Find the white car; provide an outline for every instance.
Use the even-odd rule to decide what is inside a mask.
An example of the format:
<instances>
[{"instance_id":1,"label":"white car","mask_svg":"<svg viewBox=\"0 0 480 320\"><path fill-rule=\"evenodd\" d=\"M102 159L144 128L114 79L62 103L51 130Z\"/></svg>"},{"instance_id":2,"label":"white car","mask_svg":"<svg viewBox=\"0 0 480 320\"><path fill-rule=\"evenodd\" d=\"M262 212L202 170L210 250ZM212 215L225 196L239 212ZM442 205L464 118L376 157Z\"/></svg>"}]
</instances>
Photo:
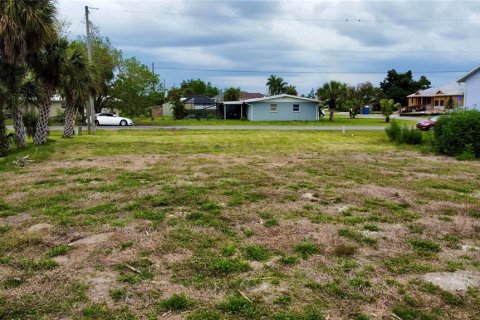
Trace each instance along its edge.
<instances>
[{"instance_id":1,"label":"white car","mask_svg":"<svg viewBox=\"0 0 480 320\"><path fill-rule=\"evenodd\" d=\"M96 115L95 125L96 124L97 126L104 125L118 125L123 126L134 125L133 121L132 120L128 118L120 117L112 113L100 113Z\"/></svg>"}]
</instances>

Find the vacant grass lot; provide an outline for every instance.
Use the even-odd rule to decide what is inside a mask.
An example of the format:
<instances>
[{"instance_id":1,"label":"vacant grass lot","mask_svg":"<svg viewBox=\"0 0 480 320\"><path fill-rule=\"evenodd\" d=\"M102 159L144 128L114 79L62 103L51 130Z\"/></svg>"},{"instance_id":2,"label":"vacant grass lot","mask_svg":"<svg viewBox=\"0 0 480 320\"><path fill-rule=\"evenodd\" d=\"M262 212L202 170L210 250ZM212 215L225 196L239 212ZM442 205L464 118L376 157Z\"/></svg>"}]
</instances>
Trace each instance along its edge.
<instances>
[{"instance_id":1,"label":"vacant grass lot","mask_svg":"<svg viewBox=\"0 0 480 320\"><path fill-rule=\"evenodd\" d=\"M357 132L343 136L341 132L249 131L100 131L95 137L82 136L66 141L55 131L48 146L21 151L0 161L0 319L294 319L479 319L480 291L478 287L458 292L447 291L425 280L424 275L431 272L465 271L474 275L480 273L480 162L464 162L389 144L382 132ZM21 168L12 164L16 158L28 154L34 161Z\"/></svg>"},{"instance_id":2,"label":"vacant grass lot","mask_svg":"<svg viewBox=\"0 0 480 320\"><path fill-rule=\"evenodd\" d=\"M178 126L209 126L213 125L226 126L266 126L270 125L275 126L354 126L384 126L388 124L381 118L358 118L352 119L343 114L336 114L332 122L328 120L328 116L317 121L253 121L225 119L189 119L175 120L170 117L159 117L152 119L149 117L139 117L132 119L136 125ZM401 125L405 124L409 126L415 125L416 121L397 119L397 120Z\"/></svg>"}]
</instances>

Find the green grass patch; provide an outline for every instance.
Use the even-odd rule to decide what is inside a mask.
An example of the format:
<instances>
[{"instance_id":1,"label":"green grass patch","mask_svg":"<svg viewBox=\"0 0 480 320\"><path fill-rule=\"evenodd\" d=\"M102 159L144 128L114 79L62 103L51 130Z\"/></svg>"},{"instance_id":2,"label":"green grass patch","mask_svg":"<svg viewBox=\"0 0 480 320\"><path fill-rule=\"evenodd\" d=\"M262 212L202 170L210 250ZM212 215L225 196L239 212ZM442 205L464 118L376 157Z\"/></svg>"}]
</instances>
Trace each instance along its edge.
<instances>
[{"instance_id":1,"label":"green grass patch","mask_svg":"<svg viewBox=\"0 0 480 320\"><path fill-rule=\"evenodd\" d=\"M161 310L174 311L178 312L179 311L183 311L189 309L194 305L194 301L186 296L186 295L182 293L183 294L175 294L168 298L159 302L158 306Z\"/></svg>"},{"instance_id":2,"label":"green grass patch","mask_svg":"<svg viewBox=\"0 0 480 320\"><path fill-rule=\"evenodd\" d=\"M427 257L431 257L435 255L437 253L441 251L441 246L437 243L431 240L426 239L412 238L408 240L408 241L413 248L416 253L422 256Z\"/></svg>"}]
</instances>

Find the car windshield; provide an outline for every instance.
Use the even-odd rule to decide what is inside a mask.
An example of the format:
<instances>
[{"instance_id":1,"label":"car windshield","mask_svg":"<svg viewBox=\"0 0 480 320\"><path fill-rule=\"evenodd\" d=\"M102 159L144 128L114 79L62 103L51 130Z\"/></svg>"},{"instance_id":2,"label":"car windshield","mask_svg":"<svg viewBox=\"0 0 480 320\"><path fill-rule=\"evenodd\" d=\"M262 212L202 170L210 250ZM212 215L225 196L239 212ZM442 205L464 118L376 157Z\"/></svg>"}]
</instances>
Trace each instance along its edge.
<instances>
[{"instance_id":1,"label":"car windshield","mask_svg":"<svg viewBox=\"0 0 480 320\"><path fill-rule=\"evenodd\" d=\"M435 116L429 119L432 121L434 121L434 122L439 120L441 116Z\"/></svg>"}]
</instances>

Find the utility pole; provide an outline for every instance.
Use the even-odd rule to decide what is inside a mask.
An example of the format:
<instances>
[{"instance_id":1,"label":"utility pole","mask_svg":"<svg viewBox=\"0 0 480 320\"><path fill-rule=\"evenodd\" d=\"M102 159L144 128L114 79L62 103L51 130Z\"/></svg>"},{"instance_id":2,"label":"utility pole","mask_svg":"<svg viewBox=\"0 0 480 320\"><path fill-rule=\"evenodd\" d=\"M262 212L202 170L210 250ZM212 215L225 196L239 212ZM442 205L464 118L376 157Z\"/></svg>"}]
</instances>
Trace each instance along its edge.
<instances>
[{"instance_id":1,"label":"utility pole","mask_svg":"<svg viewBox=\"0 0 480 320\"><path fill-rule=\"evenodd\" d=\"M95 134L95 114L93 97L90 94L89 99L89 101L87 107L87 120L88 134ZM87 53L89 61L92 62L92 54L91 37L90 32L89 11L89 7L85 6L86 31L87 43Z\"/></svg>"}]
</instances>

